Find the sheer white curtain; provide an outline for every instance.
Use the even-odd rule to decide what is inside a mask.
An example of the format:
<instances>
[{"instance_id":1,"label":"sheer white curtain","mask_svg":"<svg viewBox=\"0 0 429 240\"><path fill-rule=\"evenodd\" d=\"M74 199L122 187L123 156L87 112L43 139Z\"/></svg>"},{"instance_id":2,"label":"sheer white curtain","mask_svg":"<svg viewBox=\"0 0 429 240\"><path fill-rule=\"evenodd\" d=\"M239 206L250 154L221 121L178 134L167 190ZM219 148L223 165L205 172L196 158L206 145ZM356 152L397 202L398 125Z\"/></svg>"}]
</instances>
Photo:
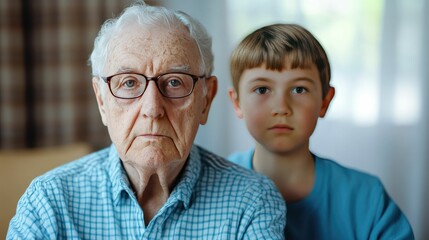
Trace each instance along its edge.
<instances>
[{"instance_id":1,"label":"sheer white curtain","mask_svg":"<svg viewBox=\"0 0 429 240\"><path fill-rule=\"evenodd\" d=\"M253 145L253 140L247 132L243 122L237 119L227 98L227 89L230 85L229 66L229 55L238 41L251 31L263 25L278 22L298 23L306 27L317 36L324 46L331 60L333 76L332 83L336 90L336 95L326 118L320 121L311 141L311 148L317 154L331 158L345 165L372 173L380 177L390 194L406 214L412 225L417 239L429 239L429 211L426 203L429 202L429 178L426 173L429 169L429 111L428 107L429 75L429 3L425 0L400 1L396 0L383 1L335 0L273 0L269 1L249 0L191 0L173 1L163 0L162 5L183 10L198 19L206 26L213 37L213 44L215 56L215 74L219 80L219 90L207 125L201 128L197 138L197 143L225 157L233 151L247 149Z\"/></svg>"}]
</instances>

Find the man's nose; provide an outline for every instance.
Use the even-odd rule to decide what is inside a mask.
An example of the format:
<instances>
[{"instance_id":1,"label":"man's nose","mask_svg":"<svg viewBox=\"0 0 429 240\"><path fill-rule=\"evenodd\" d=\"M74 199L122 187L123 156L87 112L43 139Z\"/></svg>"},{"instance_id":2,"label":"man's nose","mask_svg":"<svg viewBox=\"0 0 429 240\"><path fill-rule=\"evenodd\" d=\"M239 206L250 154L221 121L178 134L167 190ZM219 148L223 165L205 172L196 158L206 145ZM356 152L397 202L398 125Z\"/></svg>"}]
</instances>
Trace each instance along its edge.
<instances>
[{"instance_id":1,"label":"man's nose","mask_svg":"<svg viewBox=\"0 0 429 240\"><path fill-rule=\"evenodd\" d=\"M163 117L165 113L164 104L164 98L160 92L157 86L155 81L148 81L148 84L140 100L141 104L141 113L144 117L157 119L155 118L161 118Z\"/></svg>"}]
</instances>

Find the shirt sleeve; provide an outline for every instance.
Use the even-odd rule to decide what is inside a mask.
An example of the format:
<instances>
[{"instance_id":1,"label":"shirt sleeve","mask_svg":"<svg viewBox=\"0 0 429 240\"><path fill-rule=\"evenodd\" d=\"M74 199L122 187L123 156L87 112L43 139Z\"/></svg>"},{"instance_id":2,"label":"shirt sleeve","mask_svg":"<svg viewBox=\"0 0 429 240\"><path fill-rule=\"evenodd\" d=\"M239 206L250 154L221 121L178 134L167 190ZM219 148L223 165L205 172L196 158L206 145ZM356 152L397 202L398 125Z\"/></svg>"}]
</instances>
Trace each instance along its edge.
<instances>
[{"instance_id":1,"label":"shirt sleeve","mask_svg":"<svg viewBox=\"0 0 429 240\"><path fill-rule=\"evenodd\" d=\"M406 217L395 203L389 196L380 182L380 188L379 201L377 205L376 214L375 224L373 229L370 234L370 239L402 239L406 240L415 239L412 229Z\"/></svg>"},{"instance_id":2,"label":"shirt sleeve","mask_svg":"<svg viewBox=\"0 0 429 240\"><path fill-rule=\"evenodd\" d=\"M252 205L249 216L249 224L244 232L245 232L243 239L285 239L284 233L286 222L286 206L284 200L271 182L263 182L263 190L257 198L255 203Z\"/></svg>"},{"instance_id":3,"label":"shirt sleeve","mask_svg":"<svg viewBox=\"0 0 429 240\"><path fill-rule=\"evenodd\" d=\"M36 186L37 184L32 183L18 202L17 210L15 215L10 222L6 239L57 239L56 232L56 221L53 209L50 206L49 201L45 193L41 188Z\"/></svg>"}]
</instances>

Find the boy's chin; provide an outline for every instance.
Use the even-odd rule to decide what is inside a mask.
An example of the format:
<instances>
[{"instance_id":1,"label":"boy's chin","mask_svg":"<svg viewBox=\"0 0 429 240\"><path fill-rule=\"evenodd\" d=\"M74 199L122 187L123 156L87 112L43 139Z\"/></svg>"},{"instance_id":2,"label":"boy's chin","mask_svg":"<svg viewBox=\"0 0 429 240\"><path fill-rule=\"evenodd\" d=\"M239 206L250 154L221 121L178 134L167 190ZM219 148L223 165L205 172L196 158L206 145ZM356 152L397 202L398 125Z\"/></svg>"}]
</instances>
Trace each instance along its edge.
<instances>
[{"instance_id":1,"label":"boy's chin","mask_svg":"<svg viewBox=\"0 0 429 240\"><path fill-rule=\"evenodd\" d=\"M289 143L282 141L284 142L278 143L272 143L263 145L265 149L274 154L279 155L290 155L301 151L304 150L302 146L298 146L297 144L287 144ZM308 149L309 148L305 149L308 150Z\"/></svg>"}]
</instances>

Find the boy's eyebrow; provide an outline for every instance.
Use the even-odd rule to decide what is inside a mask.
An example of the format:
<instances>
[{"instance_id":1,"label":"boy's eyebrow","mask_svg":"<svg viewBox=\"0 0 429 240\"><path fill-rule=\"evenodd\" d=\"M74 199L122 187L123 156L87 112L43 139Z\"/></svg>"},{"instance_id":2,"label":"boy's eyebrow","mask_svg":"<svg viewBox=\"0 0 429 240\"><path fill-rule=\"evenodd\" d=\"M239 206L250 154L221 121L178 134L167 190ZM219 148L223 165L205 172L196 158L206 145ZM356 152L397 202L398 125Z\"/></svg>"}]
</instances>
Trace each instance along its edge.
<instances>
[{"instance_id":1,"label":"boy's eyebrow","mask_svg":"<svg viewBox=\"0 0 429 240\"><path fill-rule=\"evenodd\" d=\"M307 77L299 77L292 80L293 81L304 81L308 82L312 84L316 84L316 82L317 80Z\"/></svg>"},{"instance_id":2,"label":"boy's eyebrow","mask_svg":"<svg viewBox=\"0 0 429 240\"><path fill-rule=\"evenodd\" d=\"M269 82L271 80L269 78L263 77L254 77L256 78L252 78L248 81L250 82L259 81L265 81Z\"/></svg>"},{"instance_id":3,"label":"boy's eyebrow","mask_svg":"<svg viewBox=\"0 0 429 240\"><path fill-rule=\"evenodd\" d=\"M315 85L317 80L307 77L296 77L298 78L294 78L290 79L291 82L304 81L308 82ZM271 82L270 78L264 77L257 77L250 79L248 82L250 83L258 81L269 82Z\"/></svg>"},{"instance_id":4,"label":"boy's eyebrow","mask_svg":"<svg viewBox=\"0 0 429 240\"><path fill-rule=\"evenodd\" d=\"M270 83L273 82L270 78L260 76L252 78L245 82L245 85L262 84Z\"/></svg>"}]
</instances>

